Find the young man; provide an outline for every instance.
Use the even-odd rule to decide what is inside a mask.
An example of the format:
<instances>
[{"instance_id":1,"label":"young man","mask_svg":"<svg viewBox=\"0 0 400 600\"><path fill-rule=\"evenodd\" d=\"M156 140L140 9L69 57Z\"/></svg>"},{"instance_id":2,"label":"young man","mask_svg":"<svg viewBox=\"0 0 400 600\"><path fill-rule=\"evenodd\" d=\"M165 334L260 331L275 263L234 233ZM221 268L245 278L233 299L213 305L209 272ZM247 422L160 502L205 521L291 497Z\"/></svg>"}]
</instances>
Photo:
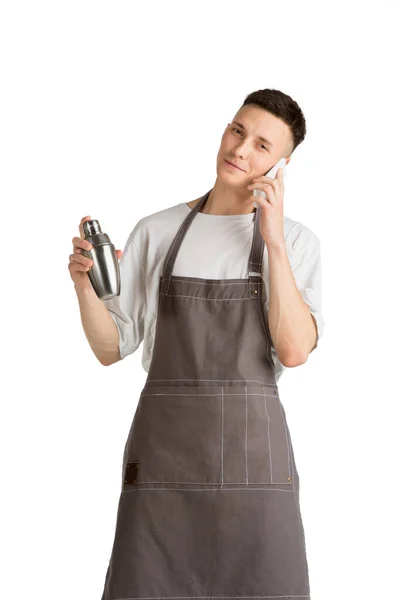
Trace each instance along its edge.
<instances>
[{"instance_id":1,"label":"young man","mask_svg":"<svg viewBox=\"0 0 400 600\"><path fill-rule=\"evenodd\" d=\"M104 585L103 600L118 598L203 598L278 597L282 600L310 598L307 558L299 501L299 479L284 409L280 401L277 381L284 368L303 364L317 345L323 326L320 302L320 250L318 237L307 227L283 215L284 181L280 170L275 180L264 176L282 157L288 163L295 147L305 138L305 120L296 102L278 90L262 90L249 95L224 132L217 158L217 177L213 188L197 200L178 204L141 219L130 234L121 259L121 296L103 302L110 316L110 338L101 345L90 344L103 364L111 364L135 351L143 339L143 365L148 374L130 430L123 457L123 478L113 547ZM251 194L255 188L265 191L266 199Z\"/></svg>"}]
</instances>

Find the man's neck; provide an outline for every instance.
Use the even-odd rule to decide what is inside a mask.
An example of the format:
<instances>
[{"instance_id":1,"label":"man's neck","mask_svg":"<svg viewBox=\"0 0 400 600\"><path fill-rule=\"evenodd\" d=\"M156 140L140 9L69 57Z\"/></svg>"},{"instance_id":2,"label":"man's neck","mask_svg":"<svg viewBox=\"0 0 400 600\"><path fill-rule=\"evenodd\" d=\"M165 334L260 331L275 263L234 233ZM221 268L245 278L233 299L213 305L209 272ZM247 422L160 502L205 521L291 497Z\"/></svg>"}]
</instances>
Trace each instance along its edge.
<instances>
[{"instance_id":1,"label":"man's neck","mask_svg":"<svg viewBox=\"0 0 400 600\"><path fill-rule=\"evenodd\" d=\"M211 191L204 206L202 208L200 212L212 215L223 215L227 216L232 215L250 214L256 211L252 203L248 201L248 195L246 202L238 198L235 199L234 195L224 190L222 193L217 195L214 187Z\"/></svg>"}]
</instances>

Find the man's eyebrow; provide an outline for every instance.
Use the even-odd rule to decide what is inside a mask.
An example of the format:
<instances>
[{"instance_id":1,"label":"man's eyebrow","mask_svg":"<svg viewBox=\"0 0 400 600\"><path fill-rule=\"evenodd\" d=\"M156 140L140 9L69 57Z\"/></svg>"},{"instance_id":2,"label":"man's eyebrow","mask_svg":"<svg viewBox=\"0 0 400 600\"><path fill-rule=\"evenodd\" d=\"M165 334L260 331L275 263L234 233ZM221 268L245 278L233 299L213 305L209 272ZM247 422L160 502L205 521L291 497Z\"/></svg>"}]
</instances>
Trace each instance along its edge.
<instances>
[{"instance_id":1,"label":"man's eyebrow","mask_svg":"<svg viewBox=\"0 0 400 600\"><path fill-rule=\"evenodd\" d=\"M258 136L258 140L259 139L263 141L272 147L273 145L272 143L263 137L262 136ZM231 121L236 124L244 130L245 130L245 126L240 123L236 121Z\"/></svg>"}]
</instances>

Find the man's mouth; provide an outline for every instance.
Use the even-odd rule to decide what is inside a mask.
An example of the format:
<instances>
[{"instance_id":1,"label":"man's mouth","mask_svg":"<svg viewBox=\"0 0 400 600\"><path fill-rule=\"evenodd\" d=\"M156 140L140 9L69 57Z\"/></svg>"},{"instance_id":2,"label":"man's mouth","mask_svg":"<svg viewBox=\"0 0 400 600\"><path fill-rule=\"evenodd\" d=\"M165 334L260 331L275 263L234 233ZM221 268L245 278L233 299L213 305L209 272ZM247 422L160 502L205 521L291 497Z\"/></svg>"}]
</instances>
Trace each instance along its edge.
<instances>
[{"instance_id":1,"label":"man's mouth","mask_svg":"<svg viewBox=\"0 0 400 600\"><path fill-rule=\"evenodd\" d=\"M245 171L239 167L233 163L232 163L229 161L225 159L224 159L227 164L238 170L243 171Z\"/></svg>"}]
</instances>

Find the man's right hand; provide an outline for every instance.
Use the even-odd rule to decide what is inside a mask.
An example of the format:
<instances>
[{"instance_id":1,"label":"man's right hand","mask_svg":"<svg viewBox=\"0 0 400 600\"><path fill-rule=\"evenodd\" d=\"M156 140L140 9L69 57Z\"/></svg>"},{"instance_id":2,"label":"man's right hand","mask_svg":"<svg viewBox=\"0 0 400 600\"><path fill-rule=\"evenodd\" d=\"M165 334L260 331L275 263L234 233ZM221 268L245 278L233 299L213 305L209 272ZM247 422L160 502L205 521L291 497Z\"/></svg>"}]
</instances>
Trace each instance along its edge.
<instances>
[{"instance_id":1,"label":"man's right hand","mask_svg":"<svg viewBox=\"0 0 400 600\"><path fill-rule=\"evenodd\" d=\"M88 289L93 288L88 274L88 272L93 264L93 260L82 255L82 250L90 251L92 249L92 245L86 240L83 230L83 223L86 221L91 219L91 216L82 217L79 227L80 237L75 237L72 239L73 247L73 252L69 257L69 264L68 266L71 278L75 284L76 287L83 289ZM123 254L121 250L116 250L117 258L119 261Z\"/></svg>"}]
</instances>

